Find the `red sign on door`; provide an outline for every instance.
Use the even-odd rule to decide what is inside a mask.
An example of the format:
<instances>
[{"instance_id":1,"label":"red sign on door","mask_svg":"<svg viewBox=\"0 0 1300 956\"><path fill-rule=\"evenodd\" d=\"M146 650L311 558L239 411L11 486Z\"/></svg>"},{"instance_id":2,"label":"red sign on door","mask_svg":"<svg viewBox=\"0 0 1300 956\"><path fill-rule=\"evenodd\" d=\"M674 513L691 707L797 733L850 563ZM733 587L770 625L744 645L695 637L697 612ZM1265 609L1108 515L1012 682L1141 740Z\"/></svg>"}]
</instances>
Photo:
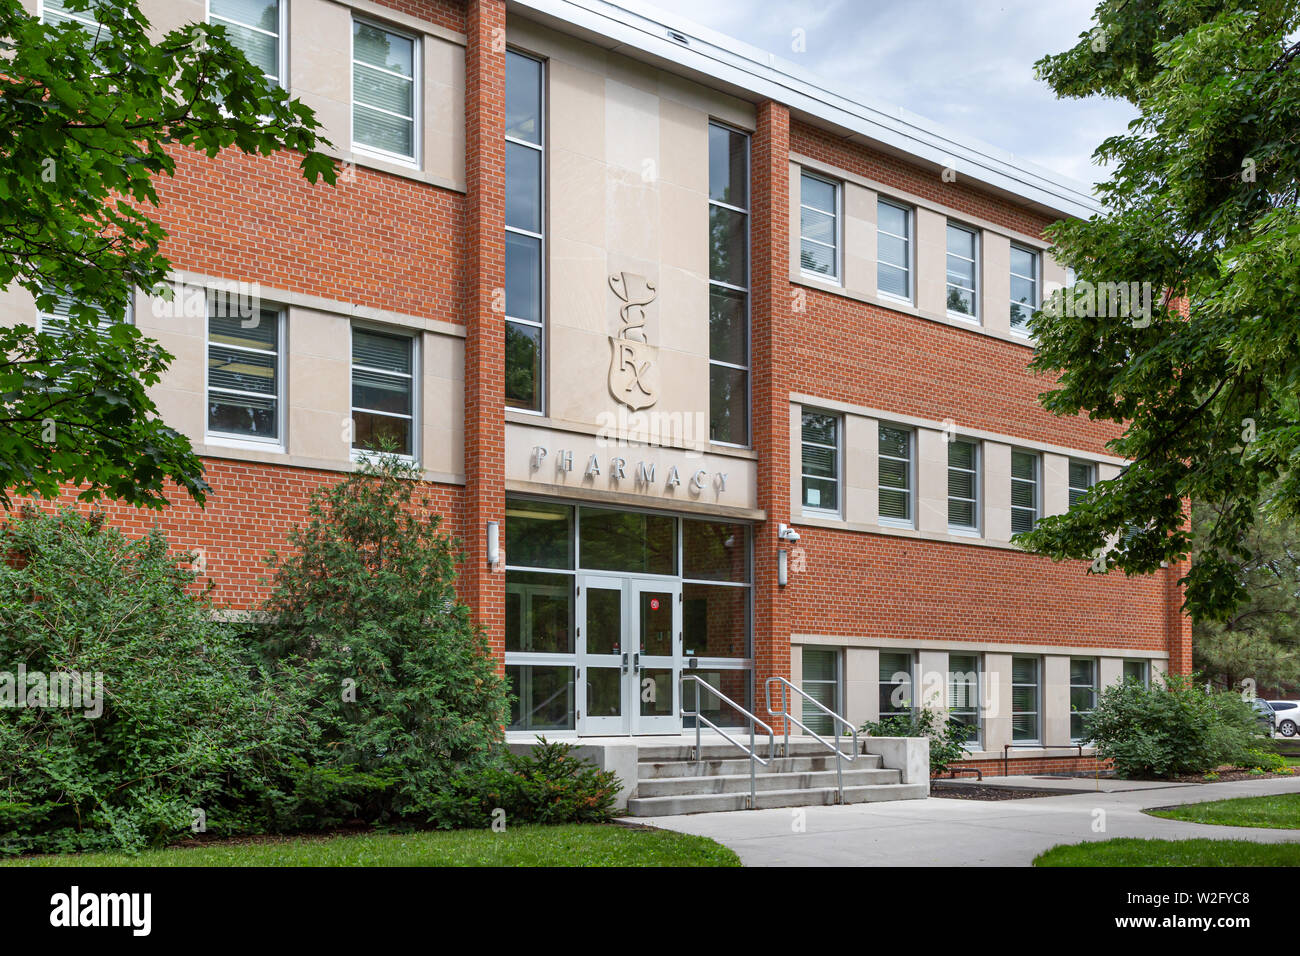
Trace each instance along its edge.
<instances>
[{"instance_id":1,"label":"red sign on door","mask_svg":"<svg viewBox=\"0 0 1300 956\"><path fill-rule=\"evenodd\" d=\"M650 601L650 609L656 611L660 608L660 601L656 598L652 598Z\"/></svg>"}]
</instances>

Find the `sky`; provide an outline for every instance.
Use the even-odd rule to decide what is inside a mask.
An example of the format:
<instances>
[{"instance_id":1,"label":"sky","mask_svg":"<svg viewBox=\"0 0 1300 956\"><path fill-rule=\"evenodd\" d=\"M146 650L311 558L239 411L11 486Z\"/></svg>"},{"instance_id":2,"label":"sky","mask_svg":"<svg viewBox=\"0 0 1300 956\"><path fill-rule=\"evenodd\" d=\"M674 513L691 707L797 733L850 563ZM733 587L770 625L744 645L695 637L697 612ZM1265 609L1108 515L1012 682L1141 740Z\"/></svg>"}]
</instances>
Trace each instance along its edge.
<instances>
[{"instance_id":1,"label":"sky","mask_svg":"<svg viewBox=\"0 0 1300 956\"><path fill-rule=\"evenodd\" d=\"M1033 76L1033 62L1043 55L1067 50L1090 26L1095 0L648 0L650 5L738 39L804 67L834 84L861 93L869 100L902 107L962 135L978 139L1089 185L1106 176L1090 159L1095 148L1108 136L1122 132L1135 113L1127 103L1107 100L1058 100L1048 86ZM796 30L801 30L805 50L794 50Z\"/></svg>"}]
</instances>

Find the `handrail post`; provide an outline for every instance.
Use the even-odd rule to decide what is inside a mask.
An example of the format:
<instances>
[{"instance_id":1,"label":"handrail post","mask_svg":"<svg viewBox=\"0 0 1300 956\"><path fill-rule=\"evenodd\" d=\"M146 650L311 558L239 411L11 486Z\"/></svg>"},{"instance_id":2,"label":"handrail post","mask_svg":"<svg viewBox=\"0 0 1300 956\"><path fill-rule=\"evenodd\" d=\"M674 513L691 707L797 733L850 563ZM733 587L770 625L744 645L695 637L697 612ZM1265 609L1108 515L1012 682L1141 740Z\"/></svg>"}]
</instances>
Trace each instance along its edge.
<instances>
[{"instance_id":1,"label":"handrail post","mask_svg":"<svg viewBox=\"0 0 1300 956\"><path fill-rule=\"evenodd\" d=\"M783 738L783 756L789 758L790 754L789 745L789 703L787 686L783 683L780 684L782 695L782 713L784 737Z\"/></svg>"},{"instance_id":2,"label":"handrail post","mask_svg":"<svg viewBox=\"0 0 1300 956\"><path fill-rule=\"evenodd\" d=\"M756 734L755 719L751 716L749 721L750 727L750 792L749 809L756 809L756 764L755 760L756 750Z\"/></svg>"}]
</instances>

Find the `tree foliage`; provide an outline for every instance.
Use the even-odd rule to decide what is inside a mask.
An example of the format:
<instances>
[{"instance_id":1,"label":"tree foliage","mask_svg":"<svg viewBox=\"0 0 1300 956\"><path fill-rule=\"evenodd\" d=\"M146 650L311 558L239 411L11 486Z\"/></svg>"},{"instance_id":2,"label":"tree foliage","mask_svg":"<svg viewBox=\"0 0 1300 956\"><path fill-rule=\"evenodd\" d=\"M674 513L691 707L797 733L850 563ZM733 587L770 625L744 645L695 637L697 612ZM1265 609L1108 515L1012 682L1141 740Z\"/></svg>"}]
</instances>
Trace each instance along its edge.
<instances>
[{"instance_id":1,"label":"tree foliage","mask_svg":"<svg viewBox=\"0 0 1300 956\"><path fill-rule=\"evenodd\" d=\"M1283 517L1300 514L1300 325L1295 319L1300 279L1300 45L1294 41L1300 10L1293 0L1104 0L1095 11L1096 26L1071 49L1038 61L1039 72L1059 95L1121 97L1140 111L1126 133L1105 140L1094 155L1115 171L1099 188L1104 210L1089 221L1062 221L1048 230L1058 259L1075 270L1077 283L1149 283L1154 295L1149 314L1130 305L1111 316L1073 307L1071 289L1055 295L1034 318L1035 369L1060 376L1042 400L1057 415L1083 415L1125 426L1112 449L1132 462L1118 477L1098 484L1068 514L1045 518L1021 543L1058 558L1092 559L1094 570L1144 574L1187 556L1196 537L1196 559L1186 580L1186 609L1198 618L1225 617L1245 599L1250 552L1242 542L1263 507ZM1186 521L1185 500L1221 502L1214 520L1192 530Z\"/></svg>"},{"instance_id":2,"label":"tree foliage","mask_svg":"<svg viewBox=\"0 0 1300 956\"><path fill-rule=\"evenodd\" d=\"M51 309L58 294L74 301L67 337L56 337L24 325L0 328L0 502L15 493L55 496L64 481L83 485L82 498L103 496L161 508L167 478L201 501L206 491L202 467L184 436L163 424L148 394L172 356L128 323L103 332L96 326L101 313L115 322L124 318L135 290L153 291L166 279L172 264L159 252L166 233L149 211L159 203L154 179L173 174L178 153L188 150L212 156L229 147L254 155L290 150L302 153L301 172L310 181L335 182L335 163L317 149L326 144L312 111L262 74L231 42L224 27L199 23L181 26L155 42L135 0L66 0L70 9L92 12L101 27L93 32L78 23L46 24L25 12L19 0L0 0L0 53L6 60L0 79L0 289L19 287L34 295L40 308Z\"/></svg>"}]
</instances>

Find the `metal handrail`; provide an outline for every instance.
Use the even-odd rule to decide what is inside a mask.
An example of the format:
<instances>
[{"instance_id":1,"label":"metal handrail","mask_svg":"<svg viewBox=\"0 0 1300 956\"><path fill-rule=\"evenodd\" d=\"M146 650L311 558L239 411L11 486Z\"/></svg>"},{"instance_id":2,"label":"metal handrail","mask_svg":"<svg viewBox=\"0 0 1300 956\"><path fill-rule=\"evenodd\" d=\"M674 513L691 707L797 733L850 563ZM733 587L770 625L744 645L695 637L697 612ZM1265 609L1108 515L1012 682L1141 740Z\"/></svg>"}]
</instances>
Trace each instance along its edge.
<instances>
[{"instance_id":1,"label":"metal handrail","mask_svg":"<svg viewBox=\"0 0 1300 956\"><path fill-rule=\"evenodd\" d=\"M756 809L756 764L767 766L775 757L775 734L771 727L698 676L691 674L681 674L682 718L693 717L695 721L696 738L695 751L698 777L702 766L701 733L701 722L705 723L715 732L748 755L750 759L750 785L749 809ZM697 689L696 695L695 712L689 712L684 709L686 680L692 680L709 691L716 697L749 719L750 747L746 747L701 713L700 696ZM758 756L756 742L756 726L761 726L767 731L769 738L769 758L765 760Z\"/></svg>"},{"instance_id":2,"label":"metal handrail","mask_svg":"<svg viewBox=\"0 0 1300 956\"><path fill-rule=\"evenodd\" d=\"M830 749L837 757L836 765L839 802L844 804L843 771L842 764L845 759L852 763L858 754L857 728L849 721L833 711L785 678L774 675L765 682L765 695L769 716L781 716L785 718L783 747L785 755L789 756L789 724L793 722L816 740ZM792 690L831 718L835 729L834 744L817 734L789 712L789 695L787 689ZM845 754L839 748L840 724L846 725L851 733L853 744L851 753ZM782 690L781 711L773 710L771 690L773 682L780 684Z\"/></svg>"}]
</instances>

